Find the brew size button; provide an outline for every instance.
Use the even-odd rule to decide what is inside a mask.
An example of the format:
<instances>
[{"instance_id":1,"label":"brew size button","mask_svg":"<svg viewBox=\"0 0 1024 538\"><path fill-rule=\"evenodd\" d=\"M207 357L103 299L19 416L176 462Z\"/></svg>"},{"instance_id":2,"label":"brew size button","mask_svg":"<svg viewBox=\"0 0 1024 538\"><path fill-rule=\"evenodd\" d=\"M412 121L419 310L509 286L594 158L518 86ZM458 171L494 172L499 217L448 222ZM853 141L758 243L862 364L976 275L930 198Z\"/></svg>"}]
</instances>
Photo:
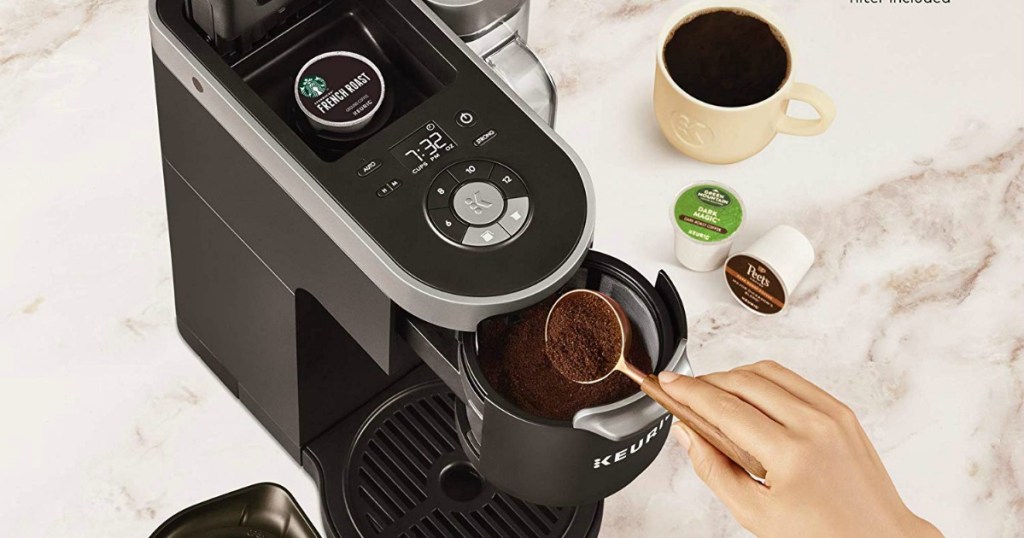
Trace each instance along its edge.
<instances>
[{"instance_id":1,"label":"brew size button","mask_svg":"<svg viewBox=\"0 0 1024 538\"><path fill-rule=\"evenodd\" d=\"M427 197L427 205L428 209L446 208L449 207L449 201L453 192L457 185L456 179L447 173L442 173L434 180L429 189Z\"/></svg>"},{"instance_id":2,"label":"brew size button","mask_svg":"<svg viewBox=\"0 0 1024 538\"><path fill-rule=\"evenodd\" d=\"M446 208L429 210L429 218L436 230L455 243L461 243L465 236L468 226L458 220L450 209Z\"/></svg>"},{"instance_id":3,"label":"brew size button","mask_svg":"<svg viewBox=\"0 0 1024 538\"><path fill-rule=\"evenodd\" d=\"M494 164L487 161L464 161L447 167L447 171L460 183L471 180L477 180L488 179L491 175L494 168Z\"/></svg>"},{"instance_id":4,"label":"brew size button","mask_svg":"<svg viewBox=\"0 0 1024 538\"><path fill-rule=\"evenodd\" d=\"M495 166L489 179L500 188L509 199L527 196L528 192L525 184L521 177L509 168L502 166Z\"/></svg>"}]
</instances>

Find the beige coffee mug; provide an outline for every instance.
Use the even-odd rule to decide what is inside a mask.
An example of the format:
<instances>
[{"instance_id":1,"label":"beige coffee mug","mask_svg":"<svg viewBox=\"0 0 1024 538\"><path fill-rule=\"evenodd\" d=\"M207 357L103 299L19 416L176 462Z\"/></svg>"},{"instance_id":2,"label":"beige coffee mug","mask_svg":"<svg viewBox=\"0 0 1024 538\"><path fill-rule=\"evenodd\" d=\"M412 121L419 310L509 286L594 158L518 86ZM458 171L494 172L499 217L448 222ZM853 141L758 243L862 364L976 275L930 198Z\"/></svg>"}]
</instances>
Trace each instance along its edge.
<instances>
[{"instance_id":1,"label":"beige coffee mug","mask_svg":"<svg viewBox=\"0 0 1024 538\"><path fill-rule=\"evenodd\" d=\"M811 85L793 82L794 55L792 45L785 38L776 17L769 11L759 5L741 0L724 0L716 2L698 2L690 4L673 15L659 37L654 95L655 113L664 135L679 151L695 159L708 163L725 164L739 162L761 152L779 133L802 136L814 136L825 132L831 124L836 113L834 103L823 91ZM667 70L664 51L667 44L677 29L700 15L719 11L730 11L760 19L771 27L788 53L789 67L786 77L776 93L762 102L740 107L723 107L704 102L690 95L675 82ZM800 119L789 116L787 111L790 100L805 101L817 111L818 119Z\"/></svg>"}]
</instances>

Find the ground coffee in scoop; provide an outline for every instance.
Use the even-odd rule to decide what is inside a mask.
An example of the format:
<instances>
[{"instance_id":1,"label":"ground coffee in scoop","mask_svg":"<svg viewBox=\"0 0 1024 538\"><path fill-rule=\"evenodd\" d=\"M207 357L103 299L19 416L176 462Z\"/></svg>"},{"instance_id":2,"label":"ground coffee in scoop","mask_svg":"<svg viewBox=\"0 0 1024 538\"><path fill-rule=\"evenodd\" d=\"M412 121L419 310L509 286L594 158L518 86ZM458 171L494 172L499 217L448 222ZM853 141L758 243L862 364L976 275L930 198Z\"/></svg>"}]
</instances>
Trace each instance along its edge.
<instances>
[{"instance_id":1,"label":"ground coffee in scoop","mask_svg":"<svg viewBox=\"0 0 1024 538\"><path fill-rule=\"evenodd\" d=\"M551 311L547 321L546 352L554 368L569 380L581 383L589 383L600 380L612 372L618 362L622 346L622 336L617 315L611 306L599 296L588 293L574 293L560 299Z\"/></svg>"},{"instance_id":2,"label":"ground coffee in scoop","mask_svg":"<svg viewBox=\"0 0 1024 538\"><path fill-rule=\"evenodd\" d=\"M545 351L545 328L548 312L556 299L552 298L518 314L496 318L483 322L478 333L478 356L485 378L496 391L527 414L553 420L570 420L579 410L613 403L639 392L638 386L623 374L616 372L603 381L589 385L579 384L567 379L553 367ZM641 338L634 337L626 359L647 374L652 371L651 360ZM634 327L634 334L639 334Z\"/></svg>"}]
</instances>

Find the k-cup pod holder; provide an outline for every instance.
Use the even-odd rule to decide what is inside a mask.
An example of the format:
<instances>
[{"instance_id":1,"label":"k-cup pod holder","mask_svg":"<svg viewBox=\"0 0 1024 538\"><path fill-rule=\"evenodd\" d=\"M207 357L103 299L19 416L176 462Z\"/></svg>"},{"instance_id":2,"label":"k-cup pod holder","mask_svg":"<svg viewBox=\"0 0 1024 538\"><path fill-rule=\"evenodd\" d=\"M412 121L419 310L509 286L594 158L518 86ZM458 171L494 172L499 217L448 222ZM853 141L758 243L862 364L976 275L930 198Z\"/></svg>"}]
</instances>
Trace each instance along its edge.
<instances>
[{"instance_id":1,"label":"k-cup pod holder","mask_svg":"<svg viewBox=\"0 0 1024 538\"><path fill-rule=\"evenodd\" d=\"M279 30L272 39L266 40L232 63L231 67L245 82L324 162L335 162L351 152L376 133L408 114L455 79L455 70L391 4L374 0L333 0L314 4L315 11ZM319 81L317 77L328 78L321 72L306 72L315 59L330 60L332 55L357 58L367 66L365 70L371 81L356 80L355 92L379 85L382 95L374 95L374 106L365 113L339 120L317 114L316 101L331 97L329 90L341 90L361 75L361 71L333 80ZM314 98L302 96L304 89Z\"/></svg>"}]
</instances>

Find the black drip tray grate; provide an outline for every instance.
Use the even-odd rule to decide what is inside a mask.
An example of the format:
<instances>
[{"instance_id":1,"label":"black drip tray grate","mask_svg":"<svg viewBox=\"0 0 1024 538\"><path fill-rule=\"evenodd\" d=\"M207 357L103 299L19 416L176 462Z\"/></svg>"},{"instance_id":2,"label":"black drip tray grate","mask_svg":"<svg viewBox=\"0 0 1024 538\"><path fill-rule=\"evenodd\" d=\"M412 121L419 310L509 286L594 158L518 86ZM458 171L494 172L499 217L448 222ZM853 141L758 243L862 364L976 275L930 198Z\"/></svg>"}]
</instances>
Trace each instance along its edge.
<instances>
[{"instance_id":1,"label":"black drip tray grate","mask_svg":"<svg viewBox=\"0 0 1024 538\"><path fill-rule=\"evenodd\" d=\"M328 516L339 536L351 536L353 531L363 538L468 538L499 537L508 538L587 537L596 535L600 517L600 505L572 508L556 508L531 504L499 491L482 479L466 458L458 439L455 423L455 398L441 382L428 382L405 388L365 416L360 427L350 426L327 434L312 447L321 463L321 481L329 511L332 498L342 497L348 517L335 513ZM323 467L323 454L340 449L344 438L352 439L354 433L355 443L349 443L347 464L338 469L344 476L339 496L332 495L330 469Z\"/></svg>"}]
</instances>

